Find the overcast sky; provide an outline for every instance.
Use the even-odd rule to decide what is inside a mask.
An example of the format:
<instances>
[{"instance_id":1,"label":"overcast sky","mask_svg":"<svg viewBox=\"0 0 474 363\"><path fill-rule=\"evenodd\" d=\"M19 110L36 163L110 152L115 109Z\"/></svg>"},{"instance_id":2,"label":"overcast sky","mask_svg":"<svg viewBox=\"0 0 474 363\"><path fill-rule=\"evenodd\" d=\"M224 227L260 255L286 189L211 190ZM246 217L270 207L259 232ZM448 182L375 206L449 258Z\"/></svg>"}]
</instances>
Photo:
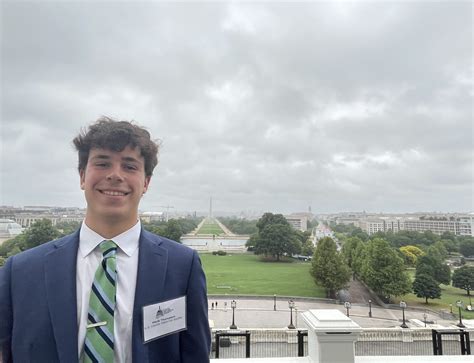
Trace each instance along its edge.
<instances>
[{"instance_id":1,"label":"overcast sky","mask_svg":"<svg viewBox=\"0 0 474 363\"><path fill-rule=\"evenodd\" d=\"M82 128L104 115L135 122L148 128L155 138L162 140L159 163L140 209L162 211L165 204L182 211L206 211L212 194L214 210L239 213L243 211L288 213L311 210L316 213L341 211L406 212L424 211L467 212L473 211L473 15L471 2L332 2L147 3L117 2L2 2L0 205L26 205L85 206L76 168L77 156L71 141Z\"/></svg>"}]
</instances>

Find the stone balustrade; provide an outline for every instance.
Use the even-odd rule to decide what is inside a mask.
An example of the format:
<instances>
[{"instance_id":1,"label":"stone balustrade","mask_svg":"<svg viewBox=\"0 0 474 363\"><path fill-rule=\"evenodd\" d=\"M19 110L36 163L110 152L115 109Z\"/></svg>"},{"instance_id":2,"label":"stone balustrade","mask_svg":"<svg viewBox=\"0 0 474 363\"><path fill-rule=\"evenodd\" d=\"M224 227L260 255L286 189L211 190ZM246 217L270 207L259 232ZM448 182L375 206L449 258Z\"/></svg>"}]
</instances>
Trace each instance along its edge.
<instances>
[{"instance_id":1,"label":"stone balustrade","mask_svg":"<svg viewBox=\"0 0 474 363\"><path fill-rule=\"evenodd\" d=\"M334 309L313 309L302 314L303 320L308 330L308 356L304 357L269 358L258 358L224 359L230 363L381 363L429 363L474 363L474 357L470 355L446 355L442 356L426 355L394 356L355 356L355 340L368 341L401 341L409 343L415 340L426 339L426 330L398 329L394 330L382 329L365 329L362 335L362 328L351 319L338 310ZM218 363L223 359L211 359L211 363ZM254 332L255 339L259 340L258 332ZM294 339L294 335L288 335L288 339ZM282 343L290 343L286 338ZM453 336L446 339L455 339Z\"/></svg>"}]
</instances>

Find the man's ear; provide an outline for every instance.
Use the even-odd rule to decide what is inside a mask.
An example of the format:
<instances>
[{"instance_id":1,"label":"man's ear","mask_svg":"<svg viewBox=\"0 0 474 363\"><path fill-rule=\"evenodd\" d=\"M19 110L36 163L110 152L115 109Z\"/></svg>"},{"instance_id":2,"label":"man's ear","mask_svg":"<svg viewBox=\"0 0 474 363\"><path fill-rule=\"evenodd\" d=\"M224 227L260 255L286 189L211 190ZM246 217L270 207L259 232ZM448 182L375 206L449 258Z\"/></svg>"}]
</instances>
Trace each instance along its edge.
<instances>
[{"instance_id":1,"label":"man's ear","mask_svg":"<svg viewBox=\"0 0 474 363\"><path fill-rule=\"evenodd\" d=\"M83 191L85 187L85 170L83 169L79 172L80 176L80 187Z\"/></svg>"},{"instance_id":2,"label":"man's ear","mask_svg":"<svg viewBox=\"0 0 474 363\"><path fill-rule=\"evenodd\" d=\"M149 185L149 184L151 180L151 176L146 176L145 179L143 194L145 194L147 192Z\"/></svg>"}]
</instances>

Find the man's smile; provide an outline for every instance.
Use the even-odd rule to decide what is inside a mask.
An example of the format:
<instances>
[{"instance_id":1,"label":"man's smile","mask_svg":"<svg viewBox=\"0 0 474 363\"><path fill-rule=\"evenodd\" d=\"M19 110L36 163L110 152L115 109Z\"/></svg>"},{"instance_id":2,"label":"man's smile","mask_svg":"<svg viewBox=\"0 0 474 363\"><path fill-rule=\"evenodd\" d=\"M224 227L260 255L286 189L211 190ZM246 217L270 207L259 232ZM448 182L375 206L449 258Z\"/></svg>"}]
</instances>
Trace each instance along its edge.
<instances>
[{"instance_id":1,"label":"man's smile","mask_svg":"<svg viewBox=\"0 0 474 363\"><path fill-rule=\"evenodd\" d=\"M104 190L98 189L98 191L102 194L108 195L111 196L125 196L131 193L127 192L126 192L114 190Z\"/></svg>"}]
</instances>

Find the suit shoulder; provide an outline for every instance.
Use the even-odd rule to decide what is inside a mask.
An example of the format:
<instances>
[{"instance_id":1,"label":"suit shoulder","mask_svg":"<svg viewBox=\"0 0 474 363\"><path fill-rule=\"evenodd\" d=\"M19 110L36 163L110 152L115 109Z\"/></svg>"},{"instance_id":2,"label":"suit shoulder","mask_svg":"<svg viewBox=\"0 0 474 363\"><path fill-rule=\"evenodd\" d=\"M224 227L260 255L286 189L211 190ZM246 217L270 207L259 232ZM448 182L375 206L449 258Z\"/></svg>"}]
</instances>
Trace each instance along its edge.
<instances>
[{"instance_id":1,"label":"suit shoulder","mask_svg":"<svg viewBox=\"0 0 474 363\"><path fill-rule=\"evenodd\" d=\"M172 251L175 251L180 253L193 254L195 251L191 248L176 241L166 238L143 229L143 236L157 243L162 247Z\"/></svg>"}]
</instances>

